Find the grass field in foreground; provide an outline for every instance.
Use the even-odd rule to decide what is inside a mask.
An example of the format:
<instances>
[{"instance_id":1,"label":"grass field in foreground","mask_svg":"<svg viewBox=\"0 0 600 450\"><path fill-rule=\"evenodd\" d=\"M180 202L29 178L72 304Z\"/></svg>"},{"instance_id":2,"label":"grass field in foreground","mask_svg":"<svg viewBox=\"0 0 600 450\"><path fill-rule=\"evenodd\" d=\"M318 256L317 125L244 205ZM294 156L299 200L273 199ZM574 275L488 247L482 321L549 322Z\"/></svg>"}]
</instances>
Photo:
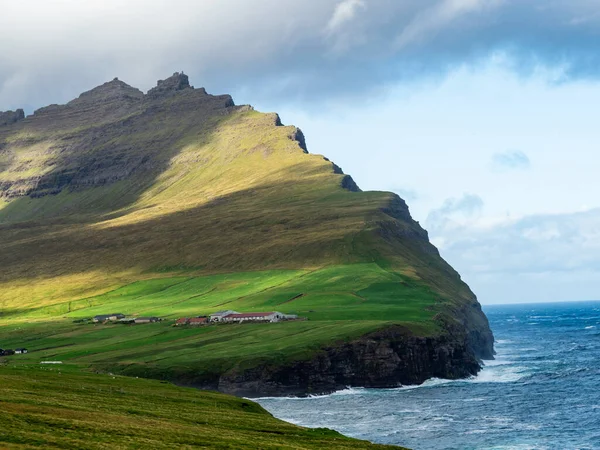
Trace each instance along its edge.
<instances>
[{"instance_id":1,"label":"grass field in foreground","mask_svg":"<svg viewBox=\"0 0 600 450\"><path fill-rule=\"evenodd\" d=\"M10 368L0 365L0 383L2 390L0 401L0 448L67 448L72 449L141 448L161 449L180 448L256 449L381 449L390 447L347 438L331 430L301 428L274 418L259 405L250 401L220 394L176 387L163 382L123 377L80 373L68 366Z\"/></svg>"},{"instance_id":2,"label":"grass field in foreground","mask_svg":"<svg viewBox=\"0 0 600 450\"><path fill-rule=\"evenodd\" d=\"M247 368L265 361L280 362L287 359L303 358L325 345L359 336L393 323L403 324L418 334L430 334L436 331L432 318L438 309L437 297L416 281L385 270L374 264L358 264L325 268L314 271L269 271L194 277L161 278L137 282L99 296L46 307L9 313L0 328L0 348L27 347L31 353L10 357L11 362L33 363L49 359L66 361L84 366L101 367L149 377L193 380L234 369ZM297 314L310 320L270 324L235 324L193 328L172 326L177 317L206 314L223 309L232 309L240 311L278 311ZM78 319L114 312L135 315L155 315L167 319L160 323L139 325L75 323Z\"/></svg>"}]
</instances>

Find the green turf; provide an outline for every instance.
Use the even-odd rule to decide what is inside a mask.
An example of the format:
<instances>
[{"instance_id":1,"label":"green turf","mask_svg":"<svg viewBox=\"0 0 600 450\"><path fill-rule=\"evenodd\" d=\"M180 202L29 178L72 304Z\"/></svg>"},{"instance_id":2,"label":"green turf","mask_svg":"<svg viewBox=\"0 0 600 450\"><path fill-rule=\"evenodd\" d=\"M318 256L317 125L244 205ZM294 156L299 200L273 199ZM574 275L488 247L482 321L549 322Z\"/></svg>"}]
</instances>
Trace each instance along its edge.
<instances>
[{"instance_id":1,"label":"green turf","mask_svg":"<svg viewBox=\"0 0 600 450\"><path fill-rule=\"evenodd\" d=\"M385 270L374 264L357 264L310 271L276 271L227 274L199 277L160 278L133 283L98 296L15 313L0 326L0 345L6 348L27 347L31 353L9 357L13 363L32 363L47 359L56 359L86 367L108 368L134 374L171 379L200 379L208 373L216 373L269 361L277 363L286 360L306 357L323 346L362 335L394 323L404 325L415 333L430 334L437 332L431 317L443 306L427 287L411 279ZM178 317L206 315L221 309L232 309L240 311L278 311L297 315L308 320L271 324L231 324L202 327L173 327L174 322ZM130 315L155 315L165 319L162 323L130 325L81 323L81 319L112 312Z\"/></svg>"},{"instance_id":2,"label":"green turf","mask_svg":"<svg viewBox=\"0 0 600 450\"><path fill-rule=\"evenodd\" d=\"M1 396L0 401L0 448L122 449L137 448L160 449L185 448L242 449L381 449L389 447L347 438L331 430L302 428L276 419L255 402L219 394L177 387L156 381L106 375L84 374L69 366L23 366L16 368L0 365Z\"/></svg>"}]
</instances>

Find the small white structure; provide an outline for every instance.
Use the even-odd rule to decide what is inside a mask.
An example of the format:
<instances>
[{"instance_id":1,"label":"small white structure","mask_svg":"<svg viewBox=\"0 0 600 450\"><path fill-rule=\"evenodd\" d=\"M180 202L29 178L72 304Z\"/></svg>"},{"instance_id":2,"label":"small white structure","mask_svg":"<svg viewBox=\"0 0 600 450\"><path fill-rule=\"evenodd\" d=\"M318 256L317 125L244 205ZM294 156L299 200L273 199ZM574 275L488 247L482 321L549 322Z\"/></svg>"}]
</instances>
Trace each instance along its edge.
<instances>
[{"instance_id":1,"label":"small white structure","mask_svg":"<svg viewBox=\"0 0 600 450\"><path fill-rule=\"evenodd\" d=\"M151 323L159 322L160 319L157 317L139 317L134 319L134 323L138 324Z\"/></svg>"},{"instance_id":2,"label":"small white structure","mask_svg":"<svg viewBox=\"0 0 600 450\"><path fill-rule=\"evenodd\" d=\"M209 316L211 322L220 322L226 316L233 314L240 314L236 311L230 310L222 310L224 311L219 311L214 313Z\"/></svg>"},{"instance_id":3,"label":"small white structure","mask_svg":"<svg viewBox=\"0 0 600 450\"><path fill-rule=\"evenodd\" d=\"M29 351L25 348L19 348L15 349L15 354L25 354Z\"/></svg>"},{"instance_id":4,"label":"small white structure","mask_svg":"<svg viewBox=\"0 0 600 450\"><path fill-rule=\"evenodd\" d=\"M120 313L112 313L114 314L98 315L93 317L93 322L96 323L110 321L117 321L121 319L125 318L125 315Z\"/></svg>"},{"instance_id":5,"label":"small white structure","mask_svg":"<svg viewBox=\"0 0 600 450\"><path fill-rule=\"evenodd\" d=\"M262 312L240 313L236 313L227 315L221 318L221 322L244 322L248 321L259 322L277 322L284 319L284 314L274 311L276 312Z\"/></svg>"}]
</instances>

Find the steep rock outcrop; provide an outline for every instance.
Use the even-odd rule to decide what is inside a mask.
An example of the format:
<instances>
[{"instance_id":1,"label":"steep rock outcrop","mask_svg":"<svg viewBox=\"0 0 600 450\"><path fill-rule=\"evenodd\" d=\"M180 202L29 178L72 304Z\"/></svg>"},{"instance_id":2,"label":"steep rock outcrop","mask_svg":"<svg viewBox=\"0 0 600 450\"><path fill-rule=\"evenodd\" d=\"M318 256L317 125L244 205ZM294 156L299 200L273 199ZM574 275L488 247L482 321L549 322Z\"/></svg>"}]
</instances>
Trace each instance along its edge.
<instances>
[{"instance_id":1,"label":"steep rock outcrop","mask_svg":"<svg viewBox=\"0 0 600 450\"><path fill-rule=\"evenodd\" d=\"M15 111L8 111L4 112L0 111L0 126L6 125L10 125L22 120L25 118L24 109L18 109Z\"/></svg>"},{"instance_id":2,"label":"steep rock outcrop","mask_svg":"<svg viewBox=\"0 0 600 450\"><path fill-rule=\"evenodd\" d=\"M270 395L275 396L329 393L349 386L375 388L392 388L404 385L420 384L432 377L458 379L474 375L481 369L478 360L466 342L466 334L457 329L432 337L415 337L402 326L392 326L353 340L324 348L309 359L285 362L277 365L267 364L244 370L233 370L218 377L192 383L178 380L179 384L186 384L205 389L213 389L236 395L248 397Z\"/></svg>"},{"instance_id":3,"label":"steep rock outcrop","mask_svg":"<svg viewBox=\"0 0 600 450\"><path fill-rule=\"evenodd\" d=\"M151 89L146 95L150 98L157 98L169 95L187 89L195 89L190 85L188 76L183 73L175 72L172 76L164 80L158 80L156 87Z\"/></svg>"}]
</instances>

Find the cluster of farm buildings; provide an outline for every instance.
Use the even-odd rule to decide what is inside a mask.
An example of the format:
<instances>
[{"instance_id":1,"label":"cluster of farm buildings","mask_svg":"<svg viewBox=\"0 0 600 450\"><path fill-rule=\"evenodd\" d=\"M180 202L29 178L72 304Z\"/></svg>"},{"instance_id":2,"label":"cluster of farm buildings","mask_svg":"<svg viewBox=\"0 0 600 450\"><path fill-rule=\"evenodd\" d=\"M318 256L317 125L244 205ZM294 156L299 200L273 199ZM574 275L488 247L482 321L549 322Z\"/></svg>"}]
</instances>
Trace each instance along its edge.
<instances>
[{"instance_id":1,"label":"cluster of farm buildings","mask_svg":"<svg viewBox=\"0 0 600 450\"><path fill-rule=\"evenodd\" d=\"M181 318L176 321L176 325L207 325L211 323L233 323L256 322L268 322L272 323L289 320L298 320L298 315L286 314L277 311L269 312L256 312L242 313L230 310L216 312L208 316L204 316L189 318Z\"/></svg>"},{"instance_id":2,"label":"cluster of farm buildings","mask_svg":"<svg viewBox=\"0 0 600 450\"><path fill-rule=\"evenodd\" d=\"M249 312L243 313L231 310L225 310L213 313L208 316L186 317L178 319L175 324L179 326L182 325L205 325L221 323L269 322L270 323L292 320L298 320L298 315L286 314L277 311L267 312ZM112 323L141 324L158 322L163 319L156 317L142 317L130 318L120 313L107 314L94 316L92 320L95 323Z\"/></svg>"},{"instance_id":3,"label":"cluster of farm buildings","mask_svg":"<svg viewBox=\"0 0 600 450\"><path fill-rule=\"evenodd\" d=\"M93 317L92 321L95 323L118 322L119 323L134 323L139 324L152 323L160 321L161 319L157 317L143 317L127 318L124 314L118 313L112 313L114 314L97 315Z\"/></svg>"},{"instance_id":4,"label":"cluster of farm buildings","mask_svg":"<svg viewBox=\"0 0 600 450\"><path fill-rule=\"evenodd\" d=\"M268 312L250 312L242 313L231 310L225 310L216 312L207 316L201 316L188 318L186 317L178 319L175 324L176 326L188 325L192 326L196 325L200 325L255 322L270 323L293 320L299 320L298 315L280 313L276 311ZM91 320L95 323L114 323L137 324L154 323L163 320L157 317L143 317L129 318L120 313L114 313L94 316ZM19 348L15 349L0 349L0 356L8 356L16 354L24 354L29 351L25 348Z\"/></svg>"},{"instance_id":5,"label":"cluster of farm buildings","mask_svg":"<svg viewBox=\"0 0 600 450\"><path fill-rule=\"evenodd\" d=\"M17 348L15 349L0 349L0 356L8 356L16 354L25 354L29 351L25 348Z\"/></svg>"}]
</instances>

